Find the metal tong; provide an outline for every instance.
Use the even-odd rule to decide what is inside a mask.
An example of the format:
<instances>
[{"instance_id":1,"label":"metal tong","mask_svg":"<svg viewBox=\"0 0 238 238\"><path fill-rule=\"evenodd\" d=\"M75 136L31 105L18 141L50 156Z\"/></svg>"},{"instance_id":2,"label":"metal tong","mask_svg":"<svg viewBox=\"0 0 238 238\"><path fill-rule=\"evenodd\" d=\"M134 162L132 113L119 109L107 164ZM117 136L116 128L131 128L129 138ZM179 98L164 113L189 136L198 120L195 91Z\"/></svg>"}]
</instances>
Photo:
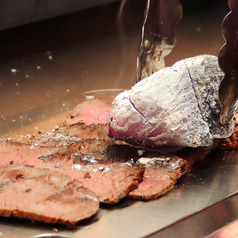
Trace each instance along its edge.
<instances>
[{"instance_id":1,"label":"metal tong","mask_svg":"<svg viewBox=\"0 0 238 238\"><path fill-rule=\"evenodd\" d=\"M179 0L147 0L145 15L144 21L142 29L142 33L137 60L137 82L159 70L165 67L164 58L167 55L171 52L175 44L176 40L174 32L174 28L180 20L182 16L182 7Z\"/></svg>"},{"instance_id":2,"label":"metal tong","mask_svg":"<svg viewBox=\"0 0 238 238\"><path fill-rule=\"evenodd\" d=\"M220 118L221 123L226 124L233 117L236 112L238 99L238 0L228 0L228 4L231 10L228 14L224 19L222 23L222 33L226 41L226 42L221 49L219 55L219 64L221 68L224 72L225 76L220 86L219 91L219 99L221 103L222 107Z\"/></svg>"},{"instance_id":3,"label":"metal tong","mask_svg":"<svg viewBox=\"0 0 238 238\"><path fill-rule=\"evenodd\" d=\"M165 67L164 58L167 55L171 52L175 44L176 40L174 32L174 28L179 22L182 16L182 7L179 0L147 0L144 23L142 29L142 35L137 60L137 82L159 70ZM236 111L238 104L238 26L238 0L227 0L231 11L224 19L222 25L222 33L226 41L226 42L221 49L219 55L219 64L225 75L219 89L219 98L222 108L220 118L221 123L225 124L232 119Z\"/></svg>"}]
</instances>

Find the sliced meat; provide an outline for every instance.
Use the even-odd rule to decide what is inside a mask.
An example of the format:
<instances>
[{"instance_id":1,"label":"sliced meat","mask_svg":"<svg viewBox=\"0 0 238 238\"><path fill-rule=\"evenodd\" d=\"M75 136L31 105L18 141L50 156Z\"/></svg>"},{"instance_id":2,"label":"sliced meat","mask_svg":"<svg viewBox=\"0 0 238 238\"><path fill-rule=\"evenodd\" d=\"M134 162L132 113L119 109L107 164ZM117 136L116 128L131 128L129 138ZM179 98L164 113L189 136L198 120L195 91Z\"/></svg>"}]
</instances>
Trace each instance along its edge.
<instances>
[{"instance_id":1,"label":"sliced meat","mask_svg":"<svg viewBox=\"0 0 238 238\"><path fill-rule=\"evenodd\" d=\"M39 147L34 145L21 143L19 142L14 142L10 141L0 140L0 166L4 165L13 164L31 165L40 168L44 168L43 164L44 162L44 157L57 153L60 149L53 147Z\"/></svg>"},{"instance_id":2,"label":"sliced meat","mask_svg":"<svg viewBox=\"0 0 238 238\"><path fill-rule=\"evenodd\" d=\"M157 198L163 195L169 191L173 189L179 178L183 175L191 171L195 161L204 159L217 145L218 141L215 140L213 146L214 147L197 149L187 148L175 153L178 155L154 155L154 157L140 158L137 162L140 166L145 167L145 170L142 181L137 188L130 192L128 196L131 198L142 200L149 200Z\"/></svg>"},{"instance_id":3,"label":"sliced meat","mask_svg":"<svg viewBox=\"0 0 238 238\"><path fill-rule=\"evenodd\" d=\"M30 139L30 143L34 146L39 147L37 146L46 147L53 147L69 149L73 149L81 153L98 155L105 153L107 149L107 145L113 144L113 142L107 135L108 131L108 127L105 125L91 125L87 126L81 123L70 126L62 126L48 133L38 135Z\"/></svg>"},{"instance_id":4,"label":"sliced meat","mask_svg":"<svg viewBox=\"0 0 238 238\"><path fill-rule=\"evenodd\" d=\"M106 102L96 99L92 100L85 101L77 106L70 114L68 118L65 119L64 124L67 125L73 125L79 123L84 123L85 125L98 124L107 124L110 112L111 106L111 102Z\"/></svg>"},{"instance_id":5,"label":"sliced meat","mask_svg":"<svg viewBox=\"0 0 238 238\"><path fill-rule=\"evenodd\" d=\"M58 223L66 225L71 228L75 227L75 224L79 221L90 217L96 213L99 207L99 203L95 194L91 191L83 187L81 183L76 180L72 181L70 177L66 175L46 169L39 169L31 166L15 165L10 165L6 166L0 166L0 215L7 217L11 216L49 223Z\"/></svg>"},{"instance_id":6,"label":"sliced meat","mask_svg":"<svg viewBox=\"0 0 238 238\"><path fill-rule=\"evenodd\" d=\"M86 139L92 139L111 140L108 135L108 125L106 124L96 124L86 125L82 123L77 123L79 124L75 124L72 126L63 126L59 128L59 132L57 133L64 133L64 134L68 133L69 136L76 137Z\"/></svg>"},{"instance_id":7,"label":"sliced meat","mask_svg":"<svg viewBox=\"0 0 238 238\"><path fill-rule=\"evenodd\" d=\"M163 168L146 168L145 171L143 178L143 182L139 184L138 188L135 189L128 194L128 197L131 198L139 200L149 200L157 198L163 195L169 191L173 189L177 181L175 174L166 172Z\"/></svg>"},{"instance_id":8,"label":"sliced meat","mask_svg":"<svg viewBox=\"0 0 238 238\"><path fill-rule=\"evenodd\" d=\"M83 165L77 164L73 167L78 170L74 173L77 178L83 183L84 187L88 188L97 194L98 198L101 203L114 204L118 202L123 198L127 196L127 194L139 185L142 180L144 169L137 166L130 166L126 164L120 163L109 163L110 164Z\"/></svg>"},{"instance_id":9,"label":"sliced meat","mask_svg":"<svg viewBox=\"0 0 238 238\"><path fill-rule=\"evenodd\" d=\"M76 179L81 181L86 188L88 188L96 193L100 202L105 203L117 203L122 198L126 196L133 189L138 186L139 183L142 179L144 169L137 166L128 166L122 162L110 161L105 153L99 154L103 159L104 163L99 163L96 156L95 157L96 152L91 150L84 154L78 153L77 151L70 149L65 150L61 148L51 147L46 147L35 146L18 143L7 141L1 141L0 146L0 165L18 164L31 165L40 168L47 168L54 171L57 171L70 176L72 180Z\"/></svg>"},{"instance_id":10,"label":"sliced meat","mask_svg":"<svg viewBox=\"0 0 238 238\"><path fill-rule=\"evenodd\" d=\"M173 189L178 179L184 174L187 169L187 161L180 158L176 156L159 156L161 157L147 158L143 158L139 159L137 163L142 164L140 165L146 168L144 173L143 180L136 189L129 193L128 197L141 200L149 200L154 199L160 196Z\"/></svg>"},{"instance_id":11,"label":"sliced meat","mask_svg":"<svg viewBox=\"0 0 238 238\"><path fill-rule=\"evenodd\" d=\"M205 157L209 150L203 149L189 149L183 150L172 155L161 155L156 149L132 146L120 141L113 142L107 135L108 131L107 124L94 124L86 125L80 120L72 123L65 124L49 133L43 133L30 139L30 144L26 144L8 141L0 141L0 165L18 164L31 165L40 168L47 168L70 176L72 180L76 179L81 181L84 187L88 188L96 194L100 202L112 204L117 202L129 193L129 196L138 199L152 199L161 195L173 188L174 185L179 177L191 170L192 166L196 159ZM153 158L170 158L168 163L161 163L156 166L149 168L139 163L143 158L153 162ZM78 106L77 112L74 113L75 117L82 111L85 105L83 102L83 106ZM98 101L93 100L86 103L89 106L98 105ZM107 109L102 112L107 114ZM177 160L177 164L173 162Z\"/></svg>"}]
</instances>

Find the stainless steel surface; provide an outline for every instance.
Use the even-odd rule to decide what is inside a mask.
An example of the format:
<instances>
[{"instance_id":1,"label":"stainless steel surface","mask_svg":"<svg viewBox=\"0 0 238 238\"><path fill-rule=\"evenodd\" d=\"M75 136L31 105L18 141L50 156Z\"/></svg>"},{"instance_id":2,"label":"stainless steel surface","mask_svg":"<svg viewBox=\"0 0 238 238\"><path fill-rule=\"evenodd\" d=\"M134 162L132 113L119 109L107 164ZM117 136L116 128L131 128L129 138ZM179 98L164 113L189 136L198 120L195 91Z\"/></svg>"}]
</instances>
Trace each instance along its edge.
<instances>
[{"instance_id":1,"label":"stainless steel surface","mask_svg":"<svg viewBox=\"0 0 238 238\"><path fill-rule=\"evenodd\" d=\"M189 234L190 237L197 238L203 237L210 238L220 237L229 238L234 238L238 233L237 224L238 226L238 191L227 198L196 213L190 216L186 217L175 223L151 235L147 236L147 238L174 237L185 237Z\"/></svg>"},{"instance_id":2,"label":"stainless steel surface","mask_svg":"<svg viewBox=\"0 0 238 238\"><path fill-rule=\"evenodd\" d=\"M208 238L216 238L223 237L230 238L234 238L238 237L238 228L237 230L238 224L238 220L235 220L235 221L230 224L229 224L215 232L207 237Z\"/></svg>"},{"instance_id":3,"label":"stainless steel surface","mask_svg":"<svg viewBox=\"0 0 238 238\"><path fill-rule=\"evenodd\" d=\"M103 89L120 89L129 88L135 83L136 75L136 58L145 3L137 1L129 1L126 5L119 22L117 16L120 5L116 4L99 8L97 13L94 9L53 20L2 32L0 34L0 138L37 133L38 130L49 131L59 124L68 111L88 96L94 96L98 98L114 98L118 91L103 91ZM215 152L212 156L203 162L198 162L191 173L180 179L175 189L159 199L148 202L136 202L126 206L124 201L114 207L101 207L97 215L91 219L78 224L77 228L72 231L60 226L39 224L14 219L0 218L0 236L6 238L29 238L43 234L54 234L53 229L58 228L58 235L63 235L71 237L126 237L134 238L146 236L156 231L212 204L228 196L238 190L237 180L238 172L238 152L228 153ZM217 55L223 42L220 32L220 23L227 9L222 5L213 8L211 14L210 9L186 14L176 29L178 42L172 53L166 59L167 65L171 65L178 60L187 57L205 53ZM96 90L86 93L85 91Z\"/></svg>"}]
</instances>

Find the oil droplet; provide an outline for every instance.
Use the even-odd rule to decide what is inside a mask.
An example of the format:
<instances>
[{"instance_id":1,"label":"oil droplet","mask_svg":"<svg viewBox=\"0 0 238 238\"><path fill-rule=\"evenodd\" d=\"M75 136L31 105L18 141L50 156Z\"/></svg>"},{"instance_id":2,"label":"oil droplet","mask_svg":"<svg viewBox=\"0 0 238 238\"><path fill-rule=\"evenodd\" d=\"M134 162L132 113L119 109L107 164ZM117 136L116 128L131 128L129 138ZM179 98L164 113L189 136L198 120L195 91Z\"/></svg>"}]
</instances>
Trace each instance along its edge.
<instances>
[{"instance_id":1,"label":"oil droplet","mask_svg":"<svg viewBox=\"0 0 238 238\"><path fill-rule=\"evenodd\" d=\"M93 99L94 97L92 94L91 96L89 95L84 97L86 97L86 99Z\"/></svg>"}]
</instances>

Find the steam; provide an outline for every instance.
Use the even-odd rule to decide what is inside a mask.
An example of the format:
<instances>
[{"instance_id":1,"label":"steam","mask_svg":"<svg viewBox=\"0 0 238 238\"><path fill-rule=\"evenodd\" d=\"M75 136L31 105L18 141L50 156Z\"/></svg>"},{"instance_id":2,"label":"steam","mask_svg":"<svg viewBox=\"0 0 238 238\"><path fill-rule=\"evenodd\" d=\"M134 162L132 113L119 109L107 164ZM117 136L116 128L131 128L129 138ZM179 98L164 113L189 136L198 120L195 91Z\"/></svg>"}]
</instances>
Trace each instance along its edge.
<instances>
[{"instance_id":1,"label":"steam","mask_svg":"<svg viewBox=\"0 0 238 238\"><path fill-rule=\"evenodd\" d=\"M119 72L116 79L115 80L115 88L121 88L120 82L123 80L123 76L125 75L126 67L126 59L125 61L126 55L125 43L126 35L124 29L123 15L127 0L122 0L118 12L117 16L116 21L118 27L119 33L119 41L120 49L119 62L120 66L119 68Z\"/></svg>"}]
</instances>

